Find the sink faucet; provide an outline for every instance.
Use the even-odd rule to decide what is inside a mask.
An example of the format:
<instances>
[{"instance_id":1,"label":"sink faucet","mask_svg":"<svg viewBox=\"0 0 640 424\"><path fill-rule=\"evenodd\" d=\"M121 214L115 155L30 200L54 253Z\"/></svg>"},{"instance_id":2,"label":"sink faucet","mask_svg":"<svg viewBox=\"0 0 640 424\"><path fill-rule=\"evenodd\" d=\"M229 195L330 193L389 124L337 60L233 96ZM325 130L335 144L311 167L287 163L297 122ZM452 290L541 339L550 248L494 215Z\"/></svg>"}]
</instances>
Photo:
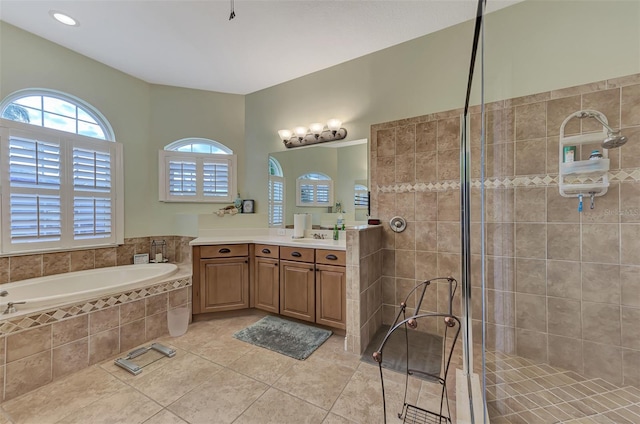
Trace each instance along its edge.
<instances>
[{"instance_id":1,"label":"sink faucet","mask_svg":"<svg viewBox=\"0 0 640 424\"><path fill-rule=\"evenodd\" d=\"M9 294L7 290L4 290L0 291L0 297L5 297Z\"/></svg>"},{"instance_id":2,"label":"sink faucet","mask_svg":"<svg viewBox=\"0 0 640 424\"><path fill-rule=\"evenodd\" d=\"M325 235L323 234L313 233L313 238L316 239L325 239Z\"/></svg>"}]
</instances>

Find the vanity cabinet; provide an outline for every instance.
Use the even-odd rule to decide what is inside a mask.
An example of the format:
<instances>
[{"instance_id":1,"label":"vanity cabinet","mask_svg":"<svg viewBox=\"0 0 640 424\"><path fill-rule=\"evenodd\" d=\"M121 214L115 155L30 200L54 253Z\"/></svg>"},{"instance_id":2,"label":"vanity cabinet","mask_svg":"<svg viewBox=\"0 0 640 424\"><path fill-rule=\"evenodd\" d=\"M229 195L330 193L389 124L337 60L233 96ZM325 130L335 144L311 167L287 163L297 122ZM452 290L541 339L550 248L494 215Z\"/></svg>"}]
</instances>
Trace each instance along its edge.
<instances>
[{"instance_id":1,"label":"vanity cabinet","mask_svg":"<svg viewBox=\"0 0 640 424\"><path fill-rule=\"evenodd\" d=\"M279 256L279 246L255 244L254 290L254 304L256 308L270 312L279 313L280 299L279 292L280 277Z\"/></svg>"},{"instance_id":2,"label":"vanity cabinet","mask_svg":"<svg viewBox=\"0 0 640 424\"><path fill-rule=\"evenodd\" d=\"M202 313L234 310L249 308L249 253L247 244L232 245L198 246L194 247L194 281L199 283L194 284L193 301L194 313Z\"/></svg>"},{"instance_id":3,"label":"vanity cabinet","mask_svg":"<svg viewBox=\"0 0 640 424\"><path fill-rule=\"evenodd\" d=\"M315 282L316 294L315 292L316 302L315 308L316 316L316 323L346 330L346 255L344 251L320 250L319 248L316 252L316 275Z\"/></svg>"},{"instance_id":4,"label":"vanity cabinet","mask_svg":"<svg viewBox=\"0 0 640 424\"><path fill-rule=\"evenodd\" d=\"M314 263L315 253L314 249L302 248L280 247L280 314L306 321L315 322L315 265Z\"/></svg>"}]
</instances>

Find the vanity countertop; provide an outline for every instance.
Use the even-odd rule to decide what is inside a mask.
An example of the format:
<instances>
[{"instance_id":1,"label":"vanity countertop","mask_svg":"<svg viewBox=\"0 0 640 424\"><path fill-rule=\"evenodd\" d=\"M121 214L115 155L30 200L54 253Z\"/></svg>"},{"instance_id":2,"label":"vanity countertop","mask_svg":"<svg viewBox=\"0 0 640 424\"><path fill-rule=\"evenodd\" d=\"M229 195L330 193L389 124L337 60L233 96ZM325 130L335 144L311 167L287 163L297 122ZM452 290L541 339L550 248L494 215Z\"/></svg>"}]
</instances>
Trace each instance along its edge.
<instances>
[{"instance_id":1,"label":"vanity countertop","mask_svg":"<svg viewBox=\"0 0 640 424\"><path fill-rule=\"evenodd\" d=\"M312 248L319 249L346 250L346 240L343 238L339 240L325 239L317 239L309 238L293 239L289 236L257 235L220 235L218 236L207 236L199 237L191 241L190 245L194 246L218 244L230 244L253 243L277 245L282 246Z\"/></svg>"}]
</instances>

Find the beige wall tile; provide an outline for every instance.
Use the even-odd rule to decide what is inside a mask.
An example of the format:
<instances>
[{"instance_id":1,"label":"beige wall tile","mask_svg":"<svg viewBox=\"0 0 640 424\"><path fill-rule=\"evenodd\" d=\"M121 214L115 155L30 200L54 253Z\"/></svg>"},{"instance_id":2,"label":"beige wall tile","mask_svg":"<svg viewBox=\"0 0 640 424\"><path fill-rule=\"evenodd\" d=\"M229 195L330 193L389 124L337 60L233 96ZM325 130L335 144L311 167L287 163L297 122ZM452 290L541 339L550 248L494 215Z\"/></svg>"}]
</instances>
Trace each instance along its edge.
<instances>
[{"instance_id":1,"label":"beige wall tile","mask_svg":"<svg viewBox=\"0 0 640 424\"><path fill-rule=\"evenodd\" d=\"M546 171L546 151L547 143L546 138L539 138L541 139L525 140L519 141L515 143L515 175L543 175Z\"/></svg>"},{"instance_id":2,"label":"beige wall tile","mask_svg":"<svg viewBox=\"0 0 640 424\"><path fill-rule=\"evenodd\" d=\"M640 183L626 182L622 182L620 185L620 204L619 217L621 222L626 223L635 223L640 222ZM616 209L612 207L611 209Z\"/></svg>"},{"instance_id":3,"label":"beige wall tile","mask_svg":"<svg viewBox=\"0 0 640 424\"><path fill-rule=\"evenodd\" d=\"M488 144L486 148L485 171L485 177L490 178L504 176L513 176L515 171L514 151L515 147L513 142L505 142L507 143L492 144Z\"/></svg>"},{"instance_id":4,"label":"beige wall tile","mask_svg":"<svg viewBox=\"0 0 640 424\"><path fill-rule=\"evenodd\" d=\"M145 314L145 299L141 299L136 301L127 303L120 305L120 319L121 325L139 319L144 318Z\"/></svg>"},{"instance_id":5,"label":"beige wall tile","mask_svg":"<svg viewBox=\"0 0 640 424\"><path fill-rule=\"evenodd\" d=\"M560 127L565 118L571 114L581 109L581 95L573 95L569 97L555 98L547 102L547 136L556 136L560 134ZM575 135L580 133L580 129L581 127L579 119L574 118L569 121L565 127L564 134L567 135ZM552 91L552 97L554 97L554 93ZM555 95L560 94L556 92Z\"/></svg>"},{"instance_id":6,"label":"beige wall tile","mask_svg":"<svg viewBox=\"0 0 640 424\"><path fill-rule=\"evenodd\" d=\"M486 277L487 287L499 290L511 291L515 291L515 259L510 257L487 257L486 270Z\"/></svg>"},{"instance_id":7,"label":"beige wall tile","mask_svg":"<svg viewBox=\"0 0 640 424\"><path fill-rule=\"evenodd\" d=\"M428 152L417 153L415 161L416 164L415 177L416 182L435 182L437 179L437 151L432 151Z\"/></svg>"},{"instance_id":8,"label":"beige wall tile","mask_svg":"<svg viewBox=\"0 0 640 424\"><path fill-rule=\"evenodd\" d=\"M459 223L445 222L439 222L437 225L437 248L438 252L456 253L460 252L460 227Z\"/></svg>"},{"instance_id":9,"label":"beige wall tile","mask_svg":"<svg viewBox=\"0 0 640 424\"><path fill-rule=\"evenodd\" d=\"M416 250L421 251L437 251L437 222L418 221L416 222L415 237L415 242Z\"/></svg>"},{"instance_id":10,"label":"beige wall tile","mask_svg":"<svg viewBox=\"0 0 640 424\"><path fill-rule=\"evenodd\" d=\"M569 337L573 339L582 339L581 310L581 302L577 300L549 297L547 301L548 307L548 332L555 335Z\"/></svg>"},{"instance_id":11,"label":"beige wall tile","mask_svg":"<svg viewBox=\"0 0 640 424\"><path fill-rule=\"evenodd\" d=\"M89 333L90 335L102 332L106 330L118 327L119 323L119 306L108 308L99 311L93 312L89 314Z\"/></svg>"},{"instance_id":12,"label":"beige wall tile","mask_svg":"<svg viewBox=\"0 0 640 424\"><path fill-rule=\"evenodd\" d=\"M403 218L408 221L415 221L415 204L416 206L415 197L415 193L411 192L406 193L396 193L396 213Z\"/></svg>"},{"instance_id":13,"label":"beige wall tile","mask_svg":"<svg viewBox=\"0 0 640 424\"><path fill-rule=\"evenodd\" d=\"M521 293L516 293L516 326L523 329L534 330L540 332L547 332L547 323L546 300L544 296L540 296Z\"/></svg>"},{"instance_id":14,"label":"beige wall tile","mask_svg":"<svg viewBox=\"0 0 640 424\"><path fill-rule=\"evenodd\" d=\"M95 268L95 250L81 250L77 251L70 251L70 263L71 261L70 270L73 271L77 271L91 269Z\"/></svg>"},{"instance_id":15,"label":"beige wall tile","mask_svg":"<svg viewBox=\"0 0 640 424\"><path fill-rule=\"evenodd\" d=\"M511 223L487 223L485 232L486 236L486 254L494 256L514 256L515 252L515 225Z\"/></svg>"},{"instance_id":16,"label":"beige wall tile","mask_svg":"<svg viewBox=\"0 0 640 424\"><path fill-rule=\"evenodd\" d=\"M395 156L379 156L376 161L376 172L377 184L382 185L387 185L394 184L396 180L395 174L396 170L396 163Z\"/></svg>"},{"instance_id":17,"label":"beige wall tile","mask_svg":"<svg viewBox=\"0 0 640 424\"><path fill-rule=\"evenodd\" d=\"M88 336L88 329L89 315L85 314L66 320L57 322L52 324L52 343L54 347L69 343Z\"/></svg>"},{"instance_id":18,"label":"beige wall tile","mask_svg":"<svg viewBox=\"0 0 640 424\"><path fill-rule=\"evenodd\" d=\"M14 256L9 258L9 264L10 268L9 275L9 280L13 282L42 276L42 255L27 255L23 256Z\"/></svg>"},{"instance_id":19,"label":"beige wall tile","mask_svg":"<svg viewBox=\"0 0 640 424\"><path fill-rule=\"evenodd\" d=\"M619 263L620 259L619 249L620 243L619 229L617 224L582 224L582 260L586 262Z\"/></svg>"},{"instance_id":20,"label":"beige wall tile","mask_svg":"<svg viewBox=\"0 0 640 424\"><path fill-rule=\"evenodd\" d=\"M0 336L0 366L5 364L6 362L6 336L2 336L1 338ZM0 388L4 386L0 385Z\"/></svg>"},{"instance_id":21,"label":"beige wall tile","mask_svg":"<svg viewBox=\"0 0 640 424\"><path fill-rule=\"evenodd\" d=\"M396 197L396 193L380 193L378 197L378 212L379 218L387 222L391 217L395 216L396 206L395 208Z\"/></svg>"},{"instance_id":22,"label":"beige wall tile","mask_svg":"<svg viewBox=\"0 0 640 424\"><path fill-rule=\"evenodd\" d=\"M625 386L630 385L636 386L636 387L640 386L640 352L636 351L627 350L623 350L623 383Z\"/></svg>"},{"instance_id":23,"label":"beige wall tile","mask_svg":"<svg viewBox=\"0 0 640 424\"><path fill-rule=\"evenodd\" d=\"M415 251L405 250L397 250L395 257L395 274L397 277L415 279Z\"/></svg>"},{"instance_id":24,"label":"beige wall tile","mask_svg":"<svg viewBox=\"0 0 640 424\"><path fill-rule=\"evenodd\" d=\"M556 187L550 187L547 191L547 222L553 222L576 223L580 222L581 217L578 211L578 202L576 198L567 198L560 195Z\"/></svg>"},{"instance_id":25,"label":"beige wall tile","mask_svg":"<svg viewBox=\"0 0 640 424\"><path fill-rule=\"evenodd\" d=\"M632 266L620 266L621 304L623 305L635 307L640 307L640 267Z\"/></svg>"},{"instance_id":26,"label":"beige wall tile","mask_svg":"<svg viewBox=\"0 0 640 424\"><path fill-rule=\"evenodd\" d=\"M9 257L2 257L4 258L0 258L0 284L8 283L9 281Z\"/></svg>"},{"instance_id":27,"label":"beige wall tile","mask_svg":"<svg viewBox=\"0 0 640 424\"><path fill-rule=\"evenodd\" d=\"M607 303L620 304L620 266L607 264L589 263L586 262L582 264L582 299L587 301Z\"/></svg>"},{"instance_id":28,"label":"beige wall tile","mask_svg":"<svg viewBox=\"0 0 640 424\"><path fill-rule=\"evenodd\" d=\"M515 112L514 108L501 108L496 110L491 110L486 112L486 144L515 141Z\"/></svg>"},{"instance_id":29,"label":"beige wall tile","mask_svg":"<svg viewBox=\"0 0 640 424\"><path fill-rule=\"evenodd\" d=\"M438 254L434 252L430 252L416 251L416 280L425 280L433 278L438 274L437 261Z\"/></svg>"},{"instance_id":30,"label":"beige wall tile","mask_svg":"<svg viewBox=\"0 0 640 424\"><path fill-rule=\"evenodd\" d=\"M585 196L584 201L584 209L582 215L582 223L618 223L620 219L618 212L620 199L619 194L619 184L615 182L611 182L606 195L594 198L594 209L590 209L590 200L588 196Z\"/></svg>"},{"instance_id":31,"label":"beige wall tile","mask_svg":"<svg viewBox=\"0 0 640 424\"><path fill-rule=\"evenodd\" d=\"M516 258L516 292L542 295L546 295L546 260Z\"/></svg>"},{"instance_id":32,"label":"beige wall tile","mask_svg":"<svg viewBox=\"0 0 640 424\"><path fill-rule=\"evenodd\" d=\"M89 364L92 365L107 359L119 353L119 328L114 328L103 332L92 335L89 338Z\"/></svg>"},{"instance_id":33,"label":"beige wall tile","mask_svg":"<svg viewBox=\"0 0 640 424\"><path fill-rule=\"evenodd\" d=\"M580 226L577 224L548 224L547 229L547 259L575 261L580 259Z\"/></svg>"},{"instance_id":34,"label":"beige wall tile","mask_svg":"<svg viewBox=\"0 0 640 424\"><path fill-rule=\"evenodd\" d=\"M85 338L63 345L53 349L52 356L53 365L52 366L53 378L54 380L66 375L70 374L89 365L89 348L88 339L86 336Z\"/></svg>"},{"instance_id":35,"label":"beige wall tile","mask_svg":"<svg viewBox=\"0 0 640 424\"><path fill-rule=\"evenodd\" d=\"M546 193L547 189L543 187L537 188L519 187L515 189L515 222L546 222L546 206L547 202L546 197Z\"/></svg>"},{"instance_id":36,"label":"beige wall tile","mask_svg":"<svg viewBox=\"0 0 640 424\"><path fill-rule=\"evenodd\" d=\"M396 249L407 250L416 250L416 221L409 221L406 228L403 232L395 234L395 243Z\"/></svg>"},{"instance_id":37,"label":"beige wall tile","mask_svg":"<svg viewBox=\"0 0 640 424\"><path fill-rule=\"evenodd\" d=\"M516 340L516 355L536 361L547 362L547 334L529 330L516 328L515 332Z\"/></svg>"},{"instance_id":38,"label":"beige wall tile","mask_svg":"<svg viewBox=\"0 0 640 424\"><path fill-rule=\"evenodd\" d=\"M583 355L582 341L578 339L558 336L549 334L548 339L549 344L548 346L549 364L552 366L581 373L583 372L583 362L582 353Z\"/></svg>"},{"instance_id":39,"label":"beige wall tile","mask_svg":"<svg viewBox=\"0 0 640 424\"><path fill-rule=\"evenodd\" d=\"M5 401L11 399L35 389L48 383L52 380L52 373L51 352L47 350L7 364L5 367Z\"/></svg>"},{"instance_id":40,"label":"beige wall tile","mask_svg":"<svg viewBox=\"0 0 640 424\"><path fill-rule=\"evenodd\" d=\"M546 258L547 227L546 224L534 223L516 223L516 240L515 244L516 248L515 252L517 257L528 258Z\"/></svg>"},{"instance_id":41,"label":"beige wall tile","mask_svg":"<svg viewBox=\"0 0 640 424\"><path fill-rule=\"evenodd\" d=\"M168 297L166 293L163 293L156 295L145 298L146 317L147 316L153 315L161 312L166 311L167 307Z\"/></svg>"},{"instance_id":42,"label":"beige wall tile","mask_svg":"<svg viewBox=\"0 0 640 424\"><path fill-rule=\"evenodd\" d=\"M559 137L557 136L547 137L547 148L546 152L547 156L546 165L546 172L550 174L557 174L559 171L559 156L560 158L559 149Z\"/></svg>"},{"instance_id":43,"label":"beige wall tile","mask_svg":"<svg viewBox=\"0 0 640 424\"><path fill-rule=\"evenodd\" d=\"M455 149L459 149L460 137L460 117L454 117L452 118L437 120L437 150L440 151Z\"/></svg>"},{"instance_id":44,"label":"beige wall tile","mask_svg":"<svg viewBox=\"0 0 640 424\"><path fill-rule=\"evenodd\" d=\"M51 348L51 336L52 334L50 325L46 325L7 336L6 357L8 363L15 361L40 352L47 351Z\"/></svg>"},{"instance_id":45,"label":"beige wall tile","mask_svg":"<svg viewBox=\"0 0 640 424\"><path fill-rule=\"evenodd\" d=\"M616 305L603 304L599 303L582 302L582 313L583 333L584 339L596 342L619 346L621 342L621 335L620 307Z\"/></svg>"},{"instance_id":46,"label":"beige wall tile","mask_svg":"<svg viewBox=\"0 0 640 424\"><path fill-rule=\"evenodd\" d=\"M551 296L576 299L579 300L582 298L581 285L581 263L574 261L561 261L549 260L547 263L547 294Z\"/></svg>"},{"instance_id":47,"label":"beige wall tile","mask_svg":"<svg viewBox=\"0 0 640 424\"><path fill-rule=\"evenodd\" d=\"M140 319L123 325L120 329L120 352L125 352L145 342L145 319Z\"/></svg>"},{"instance_id":48,"label":"beige wall tile","mask_svg":"<svg viewBox=\"0 0 640 424\"><path fill-rule=\"evenodd\" d=\"M168 333L167 320L166 311L153 315L145 317L146 335L147 340L157 338Z\"/></svg>"},{"instance_id":49,"label":"beige wall tile","mask_svg":"<svg viewBox=\"0 0 640 424\"><path fill-rule=\"evenodd\" d=\"M583 94L582 99L582 109L593 109L602 112L607 118L609 125L615 129L620 127L620 88L611 88L613 89L602 90ZM594 119L582 119L582 132L602 131L602 125Z\"/></svg>"},{"instance_id":50,"label":"beige wall tile","mask_svg":"<svg viewBox=\"0 0 640 424\"><path fill-rule=\"evenodd\" d=\"M459 191L452 190L450 191L437 192L437 220L440 222L444 221L455 222L459 222L460 218L460 195Z\"/></svg>"},{"instance_id":51,"label":"beige wall tile","mask_svg":"<svg viewBox=\"0 0 640 424\"><path fill-rule=\"evenodd\" d=\"M621 317L622 325L622 346L640 351L640 326L637 324L640 323L640 308L622 307L622 313Z\"/></svg>"},{"instance_id":52,"label":"beige wall tile","mask_svg":"<svg viewBox=\"0 0 640 424\"><path fill-rule=\"evenodd\" d=\"M595 343L584 340L583 345L584 375L590 377L601 378L614 384L622 384L622 349L618 346L614 346L609 344Z\"/></svg>"},{"instance_id":53,"label":"beige wall tile","mask_svg":"<svg viewBox=\"0 0 640 424\"><path fill-rule=\"evenodd\" d=\"M485 196L486 222L513 222L514 220L515 198L513 189L496 189L492 190L486 190Z\"/></svg>"},{"instance_id":54,"label":"beige wall tile","mask_svg":"<svg viewBox=\"0 0 640 424\"><path fill-rule=\"evenodd\" d=\"M437 272L438 276L444 276L446 277L451 276L460 282L460 270L461 256L460 254L444 253L438 253L437 256L438 266L438 270Z\"/></svg>"},{"instance_id":55,"label":"beige wall tile","mask_svg":"<svg viewBox=\"0 0 640 424\"><path fill-rule=\"evenodd\" d=\"M414 154L416 146L416 124L411 124L396 128L396 143L395 154L398 155Z\"/></svg>"},{"instance_id":56,"label":"beige wall tile","mask_svg":"<svg viewBox=\"0 0 640 424\"><path fill-rule=\"evenodd\" d=\"M70 268L70 252L59 252L55 253L49 253L43 255L43 275L45 276L69 272Z\"/></svg>"},{"instance_id":57,"label":"beige wall tile","mask_svg":"<svg viewBox=\"0 0 640 424\"><path fill-rule=\"evenodd\" d=\"M621 263L632 265L640 265L640 256L638 253L640 250L640 224L621 224Z\"/></svg>"},{"instance_id":58,"label":"beige wall tile","mask_svg":"<svg viewBox=\"0 0 640 424\"><path fill-rule=\"evenodd\" d=\"M429 122L424 122L416 124L416 152L429 152L437 150L437 129L438 121L431 121Z\"/></svg>"},{"instance_id":59,"label":"beige wall tile","mask_svg":"<svg viewBox=\"0 0 640 424\"><path fill-rule=\"evenodd\" d=\"M400 155L395 157L395 183L409 183L413 184L416 180L416 160L415 155L411 154L409 155Z\"/></svg>"},{"instance_id":60,"label":"beige wall tile","mask_svg":"<svg viewBox=\"0 0 640 424\"><path fill-rule=\"evenodd\" d=\"M384 249L383 252L383 258L382 271L383 275L388 276L394 277L396 275L395 266L395 258L396 254L394 250Z\"/></svg>"},{"instance_id":61,"label":"beige wall tile","mask_svg":"<svg viewBox=\"0 0 640 424\"><path fill-rule=\"evenodd\" d=\"M632 127L623 129L623 134L628 138L628 142L620 149L622 153L620 162L622 168L640 167L640 127Z\"/></svg>"},{"instance_id":62,"label":"beige wall tile","mask_svg":"<svg viewBox=\"0 0 640 424\"><path fill-rule=\"evenodd\" d=\"M515 126L516 140L527 140L544 137L546 136L546 103L542 102L539 102L516 107L515 116Z\"/></svg>"},{"instance_id":63,"label":"beige wall tile","mask_svg":"<svg viewBox=\"0 0 640 424\"><path fill-rule=\"evenodd\" d=\"M117 260L117 255L116 248L107 248L103 249L95 249L95 268L100 268L107 267L116 266Z\"/></svg>"},{"instance_id":64,"label":"beige wall tile","mask_svg":"<svg viewBox=\"0 0 640 424\"><path fill-rule=\"evenodd\" d=\"M186 287L171 291L168 293L169 301L169 305L172 307L181 306L187 303L189 299L189 295L190 287Z\"/></svg>"},{"instance_id":65,"label":"beige wall tile","mask_svg":"<svg viewBox=\"0 0 640 424\"><path fill-rule=\"evenodd\" d=\"M444 151L439 151L437 157L438 168L437 171L437 176L439 181L454 180L459 179L460 171L459 162L459 150L446 150Z\"/></svg>"},{"instance_id":66,"label":"beige wall tile","mask_svg":"<svg viewBox=\"0 0 640 424\"><path fill-rule=\"evenodd\" d=\"M133 257L135 254L135 245L131 244L125 244L123 245L119 245L116 250L116 262L118 266L125 265L133 264ZM171 258L175 257L172 254Z\"/></svg>"},{"instance_id":67,"label":"beige wall tile","mask_svg":"<svg viewBox=\"0 0 640 424\"><path fill-rule=\"evenodd\" d=\"M388 129L377 131L376 138L377 142L376 146L376 150L378 157L390 156L394 156L395 154L396 132L396 128L392 128Z\"/></svg>"}]
</instances>

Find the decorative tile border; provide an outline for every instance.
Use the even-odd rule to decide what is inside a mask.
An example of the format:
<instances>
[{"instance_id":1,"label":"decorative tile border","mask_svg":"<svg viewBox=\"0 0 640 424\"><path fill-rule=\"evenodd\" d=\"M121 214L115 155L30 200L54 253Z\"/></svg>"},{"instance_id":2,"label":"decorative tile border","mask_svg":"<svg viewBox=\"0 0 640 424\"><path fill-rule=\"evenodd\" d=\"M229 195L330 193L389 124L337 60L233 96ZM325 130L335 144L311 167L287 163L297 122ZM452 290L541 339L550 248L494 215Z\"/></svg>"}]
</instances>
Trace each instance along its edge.
<instances>
[{"instance_id":1,"label":"decorative tile border","mask_svg":"<svg viewBox=\"0 0 640 424\"><path fill-rule=\"evenodd\" d=\"M163 282L154 285L99 298L64 306L54 309L34 313L34 314L15 318L4 321L0 321L0 336L11 334L39 326L56 322L72 317L83 315L88 313L141 299L166 292L172 291L181 288L191 286L191 277Z\"/></svg>"},{"instance_id":2,"label":"decorative tile border","mask_svg":"<svg viewBox=\"0 0 640 424\"><path fill-rule=\"evenodd\" d=\"M490 189L524 187L541 187L558 186L559 174L546 174L548 175L505 177L487 178L484 182L484 187ZM414 184L404 183L392 185L377 186L377 192L382 193L432 192L439 192L460 189L460 182L456 180L450 180L441 182L418 183ZM610 182L640 182L640 168L632 168L634 169L619 170L608 173ZM471 186L475 188L480 188L483 184L481 179L471 179ZM594 181L588 177L578 177L569 182L580 182L582 183Z\"/></svg>"}]
</instances>

